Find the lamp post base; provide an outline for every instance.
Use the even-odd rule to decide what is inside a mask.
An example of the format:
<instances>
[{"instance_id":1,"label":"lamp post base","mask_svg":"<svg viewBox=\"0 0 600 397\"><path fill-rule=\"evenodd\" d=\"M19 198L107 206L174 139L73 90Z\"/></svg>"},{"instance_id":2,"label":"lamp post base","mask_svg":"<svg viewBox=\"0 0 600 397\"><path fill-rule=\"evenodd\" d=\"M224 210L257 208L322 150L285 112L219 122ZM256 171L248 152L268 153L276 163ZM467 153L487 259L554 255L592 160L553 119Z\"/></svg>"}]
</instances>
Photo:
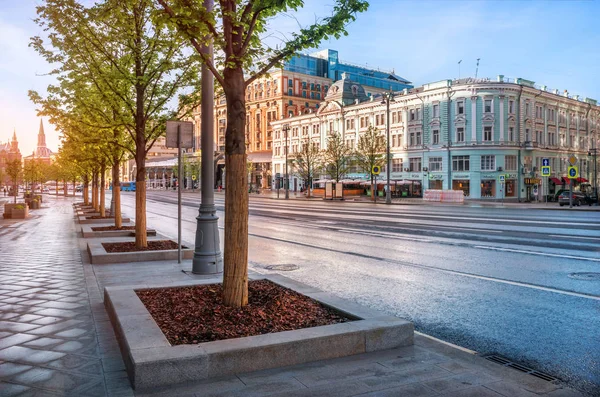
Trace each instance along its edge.
<instances>
[{"instance_id":1,"label":"lamp post base","mask_svg":"<svg viewBox=\"0 0 600 397\"><path fill-rule=\"evenodd\" d=\"M197 226L195 247L192 264L192 274L217 274L223 272L223 262L222 255L220 251L220 243L218 227L218 218L216 215L216 209L214 205L204 206L200 205L199 214L197 218Z\"/></svg>"}]
</instances>

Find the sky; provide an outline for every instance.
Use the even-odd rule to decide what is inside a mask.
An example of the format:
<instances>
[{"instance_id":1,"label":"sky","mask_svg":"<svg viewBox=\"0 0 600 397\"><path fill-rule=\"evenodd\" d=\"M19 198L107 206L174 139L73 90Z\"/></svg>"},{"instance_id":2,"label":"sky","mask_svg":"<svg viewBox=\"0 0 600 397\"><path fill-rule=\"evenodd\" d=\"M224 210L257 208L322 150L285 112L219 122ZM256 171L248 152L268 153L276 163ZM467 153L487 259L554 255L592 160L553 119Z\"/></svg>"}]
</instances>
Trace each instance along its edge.
<instances>
[{"instance_id":1,"label":"sky","mask_svg":"<svg viewBox=\"0 0 600 397\"><path fill-rule=\"evenodd\" d=\"M320 49L328 48L339 50L340 61L393 71L417 85L458 77L460 60L460 77L475 76L476 60L480 58L478 77L494 78L500 74L510 77L521 77L551 88L600 100L600 27L596 18L600 13L600 2L571 0L557 1L490 1L478 0L462 1L440 0L433 1L371 0L368 11L358 15L356 21L348 26L348 36L322 43ZM43 94L53 79L46 75L51 69L40 56L28 46L31 37L42 33L33 20L36 16L35 7L43 0L0 0L0 142L7 142L16 130L22 155L29 155L36 148L39 123L36 108L28 99L27 93L31 88ZM305 7L298 12L281 16L270 22L269 43L276 43L298 29L330 13L333 0L305 0ZM44 119L47 146L54 151L59 147L59 133Z\"/></svg>"}]
</instances>

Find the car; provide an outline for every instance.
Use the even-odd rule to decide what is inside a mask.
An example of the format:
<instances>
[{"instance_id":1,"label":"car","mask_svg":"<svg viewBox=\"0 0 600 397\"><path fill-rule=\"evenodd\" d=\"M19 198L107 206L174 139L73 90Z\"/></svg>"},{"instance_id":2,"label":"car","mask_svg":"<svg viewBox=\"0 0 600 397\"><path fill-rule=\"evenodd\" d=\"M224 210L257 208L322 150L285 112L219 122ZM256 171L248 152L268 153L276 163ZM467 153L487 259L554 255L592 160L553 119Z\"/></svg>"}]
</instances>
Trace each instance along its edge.
<instances>
[{"instance_id":1,"label":"car","mask_svg":"<svg viewBox=\"0 0 600 397\"><path fill-rule=\"evenodd\" d=\"M573 191L572 202L574 206L579 206L585 204L592 205L592 199L583 193L579 191ZM565 205L569 205L569 191L563 191L558 197L558 202L561 207Z\"/></svg>"},{"instance_id":2,"label":"car","mask_svg":"<svg viewBox=\"0 0 600 397\"><path fill-rule=\"evenodd\" d=\"M76 185L76 192L81 192L83 191L83 187L82 185L78 185L77 187Z\"/></svg>"}]
</instances>

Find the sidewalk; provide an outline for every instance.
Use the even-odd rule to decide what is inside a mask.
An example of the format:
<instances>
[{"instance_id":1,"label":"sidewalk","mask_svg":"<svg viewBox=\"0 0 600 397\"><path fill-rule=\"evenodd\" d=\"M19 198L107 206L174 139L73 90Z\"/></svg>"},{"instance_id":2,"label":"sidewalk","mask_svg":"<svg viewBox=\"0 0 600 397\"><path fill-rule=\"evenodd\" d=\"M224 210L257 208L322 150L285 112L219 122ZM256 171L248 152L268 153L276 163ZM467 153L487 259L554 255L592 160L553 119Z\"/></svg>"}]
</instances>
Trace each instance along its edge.
<instances>
[{"instance_id":1,"label":"sidewalk","mask_svg":"<svg viewBox=\"0 0 600 397\"><path fill-rule=\"evenodd\" d=\"M153 262L94 266L89 264L82 239L77 237L71 202L72 198L49 198L49 208L35 211L29 220L8 225L0 223L0 364L0 396L8 396L184 396L401 396L507 396L576 396L580 394L562 386L489 361L463 349L417 334L414 346L215 379L142 393L133 391L129 384L116 340L102 302L102 289L109 285L141 285L163 280L173 280L202 278L181 271L191 269L190 260L179 265L175 262Z\"/></svg>"}]
</instances>

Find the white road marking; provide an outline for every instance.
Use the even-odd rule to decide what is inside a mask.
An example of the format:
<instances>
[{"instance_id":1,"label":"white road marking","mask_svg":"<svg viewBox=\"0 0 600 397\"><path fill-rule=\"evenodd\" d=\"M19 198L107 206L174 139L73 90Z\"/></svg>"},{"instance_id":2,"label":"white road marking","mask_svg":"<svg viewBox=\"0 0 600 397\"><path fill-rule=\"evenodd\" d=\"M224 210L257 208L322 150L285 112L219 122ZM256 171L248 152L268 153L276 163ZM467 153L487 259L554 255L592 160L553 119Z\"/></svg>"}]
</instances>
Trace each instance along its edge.
<instances>
[{"instance_id":1,"label":"white road marking","mask_svg":"<svg viewBox=\"0 0 600 397\"><path fill-rule=\"evenodd\" d=\"M572 259L583 260L587 261L600 262L600 258L594 258L579 256L559 254L541 252L537 251L532 251L522 250L507 248L484 246L476 245L475 248L485 249L492 250L508 252L529 254L530 255L535 255L553 257Z\"/></svg>"},{"instance_id":2,"label":"white road marking","mask_svg":"<svg viewBox=\"0 0 600 397\"><path fill-rule=\"evenodd\" d=\"M551 234L550 237L569 238L581 239L600 240L600 237L590 237L580 236L562 235L557 235Z\"/></svg>"}]
</instances>

